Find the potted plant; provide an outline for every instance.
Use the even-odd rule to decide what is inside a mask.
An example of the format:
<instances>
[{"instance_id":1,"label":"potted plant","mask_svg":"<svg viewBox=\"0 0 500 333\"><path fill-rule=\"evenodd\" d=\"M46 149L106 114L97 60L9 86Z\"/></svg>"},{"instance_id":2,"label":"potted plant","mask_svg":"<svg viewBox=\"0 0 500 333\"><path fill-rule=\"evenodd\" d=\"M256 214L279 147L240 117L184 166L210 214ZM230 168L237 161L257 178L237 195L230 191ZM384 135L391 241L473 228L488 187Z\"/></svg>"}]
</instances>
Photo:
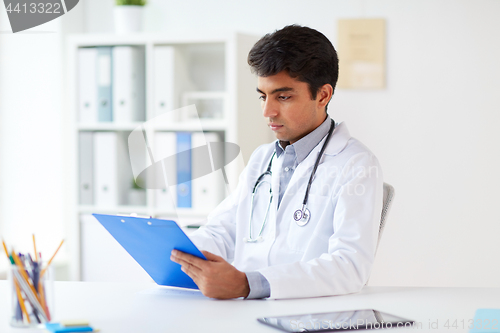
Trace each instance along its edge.
<instances>
[{"instance_id":1,"label":"potted plant","mask_svg":"<svg viewBox=\"0 0 500 333\"><path fill-rule=\"evenodd\" d=\"M128 204L134 206L142 206L146 205L146 190L138 185L135 181L136 180L132 179L132 185L130 189L129 188L128 199Z\"/></svg>"},{"instance_id":2,"label":"potted plant","mask_svg":"<svg viewBox=\"0 0 500 333\"><path fill-rule=\"evenodd\" d=\"M118 33L124 33L139 32L142 30L143 18L143 11L146 4L146 0L116 0L114 9L115 31Z\"/></svg>"}]
</instances>

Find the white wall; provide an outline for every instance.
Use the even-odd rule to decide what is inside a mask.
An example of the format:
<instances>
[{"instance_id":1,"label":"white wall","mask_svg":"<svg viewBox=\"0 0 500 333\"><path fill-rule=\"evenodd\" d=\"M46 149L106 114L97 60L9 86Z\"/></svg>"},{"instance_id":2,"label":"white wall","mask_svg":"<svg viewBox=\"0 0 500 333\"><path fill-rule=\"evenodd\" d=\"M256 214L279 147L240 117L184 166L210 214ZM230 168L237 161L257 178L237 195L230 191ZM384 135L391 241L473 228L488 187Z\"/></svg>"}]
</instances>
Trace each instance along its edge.
<instances>
[{"instance_id":1,"label":"white wall","mask_svg":"<svg viewBox=\"0 0 500 333\"><path fill-rule=\"evenodd\" d=\"M371 283L379 285L456 286L500 287L498 259L500 244L497 236L500 231L498 207L500 182L499 166L500 162L500 112L500 46L496 41L500 40L500 1L412 1L403 6L385 6L382 10L375 7L367 12L388 18L388 90L381 92L339 92L334 104L338 116L349 123L353 134L368 144L378 156L383 166L386 180L396 187L396 200L380 250Z\"/></svg>"},{"instance_id":2,"label":"white wall","mask_svg":"<svg viewBox=\"0 0 500 333\"><path fill-rule=\"evenodd\" d=\"M83 11L70 12L61 18L54 20L25 32L15 34L5 33L11 30L3 3L0 7L0 174L0 236L4 238L9 246L14 246L17 251L32 251L32 233L37 236L38 250L48 258L53 253L65 235L64 210L63 158L64 128L64 74L65 70L64 41L66 31L79 31L75 27L82 24ZM64 257L64 247L57 259ZM2 254L1 261L6 258Z\"/></svg>"},{"instance_id":3,"label":"white wall","mask_svg":"<svg viewBox=\"0 0 500 333\"><path fill-rule=\"evenodd\" d=\"M62 211L63 192L60 179L62 160L61 112L62 76L60 64L62 59L58 33L47 33L15 34L0 34L0 73L1 87L0 108L2 115L0 138L2 145L2 174L2 217L4 236L9 245L15 245L17 250L25 249L31 244L31 233L37 234L40 250L54 251L63 236ZM59 22L53 21L36 30L41 31L58 31L60 26ZM46 229L50 220L50 230ZM6 30L4 23L1 30Z\"/></svg>"},{"instance_id":4,"label":"white wall","mask_svg":"<svg viewBox=\"0 0 500 333\"><path fill-rule=\"evenodd\" d=\"M146 31L174 31L182 33L235 30L260 35L293 23L303 24L320 30L336 44L336 19L381 17L387 20L387 62L388 88L380 91L355 91L337 90L329 110L335 121L346 121L353 136L359 138L377 154L384 169L385 180L396 187L396 198L378 254L370 285L452 286L500 287L500 268L496 265L500 244L497 240L500 231L499 214L496 209L499 201L500 132L496 130L500 122L500 43L500 0L377 0L245 1L223 0L212 1L190 0L179 1L149 0L146 16ZM60 96L48 90L62 86L58 76L46 76L49 68L56 65L61 54L44 47L41 39L31 41L37 45L37 57L33 53L33 46L25 41L5 41L10 36L0 36L0 111L2 115L3 166L1 180L4 185L2 218L4 222L25 223L40 212L53 215L55 233L60 232L62 204L60 169L62 157L60 147L62 119ZM87 32L112 32L112 0L86 0L79 4L85 12L84 26ZM20 91L47 89L43 101L36 109L34 99L21 96ZM33 202L33 212L26 212L26 202ZM35 164L40 173L31 175ZM5 59L13 61L13 65L6 66ZM39 62L49 63L44 68Z\"/></svg>"}]
</instances>

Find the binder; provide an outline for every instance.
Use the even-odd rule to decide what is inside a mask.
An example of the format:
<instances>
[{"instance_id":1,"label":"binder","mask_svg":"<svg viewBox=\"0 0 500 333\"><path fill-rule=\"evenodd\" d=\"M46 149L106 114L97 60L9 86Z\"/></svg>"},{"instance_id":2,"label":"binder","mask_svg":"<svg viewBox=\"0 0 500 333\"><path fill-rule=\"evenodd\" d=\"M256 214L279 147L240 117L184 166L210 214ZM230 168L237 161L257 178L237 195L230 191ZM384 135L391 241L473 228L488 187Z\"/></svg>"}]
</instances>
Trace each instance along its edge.
<instances>
[{"instance_id":1,"label":"binder","mask_svg":"<svg viewBox=\"0 0 500 333\"><path fill-rule=\"evenodd\" d=\"M80 132L79 135L79 203L82 205L93 205L93 199L93 132Z\"/></svg>"},{"instance_id":2,"label":"binder","mask_svg":"<svg viewBox=\"0 0 500 333\"><path fill-rule=\"evenodd\" d=\"M177 135L177 182L177 207L182 208L192 208L191 176L191 153L180 154L178 153L185 151L191 151L191 133L185 132L178 132Z\"/></svg>"},{"instance_id":3,"label":"binder","mask_svg":"<svg viewBox=\"0 0 500 333\"><path fill-rule=\"evenodd\" d=\"M113 64L113 82L112 86L113 92L112 94L113 98L113 121L117 123L126 123L131 122L144 121L145 117L145 97L144 86L145 88L144 75L145 67L143 50L137 47L129 46L117 46L113 48L112 62Z\"/></svg>"},{"instance_id":4,"label":"binder","mask_svg":"<svg viewBox=\"0 0 500 333\"><path fill-rule=\"evenodd\" d=\"M175 211L177 195L176 192L176 179L177 175L176 161L168 165L164 165L167 180L174 184L169 184L168 189L155 190L155 204L156 208L166 211ZM156 161L162 160L170 156L175 156L177 149L177 137L175 132L157 132L155 135L155 141L153 153L154 159Z\"/></svg>"},{"instance_id":5,"label":"binder","mask_svg":"<svg viewBox=\"0 0 500 333\"><path fill-rule=\"evenodd\" d=\"M94 187L95 205L105 207L127 204L128 191L131 187L133 179L130 169L130 163L126 157L126 149L125 140L120 132L96 132L94 135L94 177L95 183Z\"/></svg>"},{"instance_id":6,"label":"binder","mask_svg":"<svg viewBox=\"0 0 500 333\"><path fill-rule=\"evenodd\" d=\"M141 218L135 217L92 214L128 253L138 262L157 284L171 286L195 289L199 289L192 279L182 271L180 265L169 260L172 249L176 249L206 260L206 257L202 254L181 229L174 221L149 218Z\"/></svg>"},{"instance_id":7,"label":"binder","mask_svg":"<svg viewBox=\"0 0 500 333\"><path fill-rule=\"evenodd\" d=\"M178 103L176 99L175 76L175 51L174 47L168 46L159 46L154 48L154 86L154 104L155 116L165 113L168 113L170 121L175 121L174 113L173 111L178 107Z\"/></svg>"},{"instance_id":8,"label":"binder","mask_svg":"<svg viewBox=\"0 0 500 333\"><path fill-rule=\"evenodd\" d=\"M79 114L79 121L82 123L95 123L98 119L98 109L97 102L98 98L97 93L97 48L80 48L78 51L78 80L79 100L78 104Z\"/></svg>"},{"instance_id":9,"label":"binder","mask_svg":"<svg viewBox=\"0 0 500 333\"><path fill-rule=\"evenodd\" d=\"M204 176L192 180L192 205L194 210L204 212L209 212L219 204L223 198L224 192L224 180L222 174L222 172L217 170ZM203 174L207 163L211 164L211 169L214 170L214 165L222 165L224 161L215 161L207 160L206 156L199 154L192 154L192 174L194 175ZM204 146L211 142L220 142L220 138L218 134L214 132L209 132L205 133L201 132L194 132L192 135L192 148ZM213 155L208 159L219 158Z\"/></svg>"},{"instance_id":10,"label":"binder","mask_svg":"<svg viewBox=\"0 0 500 333\"><path fill-rule=\"evenodd\" d=\"M110 122L113 120L112 105L112 47L97 47L97 75L98 97L98 121L103 122Z\"/></svg>"},{"instance_id":11,"label":"binder","mask_svg":"<svg viewBox=\"0 0 500 333\"><path fill-rule=\"evenodd\" d=\"M196 90L194 85L189 78L188 68L185 57L178 48L171 46L156 46L154 49L153 78L154 82L153 86L154 92L154 110L155 116L163 114L167 115L170 122L180 121L180 115L175 111L181 107L181 93L191 90Z\"/></svg>"}]
</instances>

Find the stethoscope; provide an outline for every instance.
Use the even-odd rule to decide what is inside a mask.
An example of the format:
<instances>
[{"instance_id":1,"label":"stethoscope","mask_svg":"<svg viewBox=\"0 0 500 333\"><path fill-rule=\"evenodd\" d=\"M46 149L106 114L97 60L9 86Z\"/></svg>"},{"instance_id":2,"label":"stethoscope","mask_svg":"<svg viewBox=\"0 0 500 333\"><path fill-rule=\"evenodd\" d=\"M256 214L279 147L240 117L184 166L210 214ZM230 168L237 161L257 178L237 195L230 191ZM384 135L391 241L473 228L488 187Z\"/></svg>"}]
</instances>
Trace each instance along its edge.
<instances>
[{"instance_id":1,"label":"stethoscope","mask_svg":"<svg viewBox=\"0 0 500 333\"><path fill-rule=\"evenodd\" d=\"M242 238L245 243L255 243L263 241L262 233L266 224L269 211L273 197L271 183L262 179L267 175L272 176L271 168L273 159L277 151L274 151L267 168L265 172L259 176L252 190L251 205L251 212L249 222L249 237ZM252 223L254 200L255 195L257 190L261 185L266 183L269 184L269 188L270 196L265 215L264 220L257 238L252 238ZM332 118L330 128L328 134L317 158L310 176L301 209L298 209L294 212L293 217L299 227L303 227L310 221L311 214L307 206L308 197L313 178L327 145L335 128L335 123Z\"/></svg>"}]
</instances>

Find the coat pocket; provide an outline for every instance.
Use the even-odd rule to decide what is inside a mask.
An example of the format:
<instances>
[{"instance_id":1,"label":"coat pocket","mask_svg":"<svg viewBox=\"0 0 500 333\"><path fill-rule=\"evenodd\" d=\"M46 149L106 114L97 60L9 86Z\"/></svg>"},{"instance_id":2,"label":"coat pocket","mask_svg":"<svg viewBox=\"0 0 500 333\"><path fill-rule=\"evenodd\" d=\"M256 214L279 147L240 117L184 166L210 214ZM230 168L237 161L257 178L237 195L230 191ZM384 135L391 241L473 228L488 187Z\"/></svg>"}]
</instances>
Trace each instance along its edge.
<instances>
[{"instance_id":1,"label":"coat pocket","mask_svg":"<svg viewBox=\"0 0 500 333\"><path fill-rule=\"evenodd\" d=\"M328 246L328 240L333 233L333 205L330 196L325 196L310 194L308 200L307 208L309 209L310 215L308 223L301 227L295 219L295 212L290 212L288 218L290 223L287 236L287 243L289 247L293 252L304 253L311 250L314 252L322 253L327 252ZM297 207L299 210L301 207Z\"/></svg>"}]
</instances>

